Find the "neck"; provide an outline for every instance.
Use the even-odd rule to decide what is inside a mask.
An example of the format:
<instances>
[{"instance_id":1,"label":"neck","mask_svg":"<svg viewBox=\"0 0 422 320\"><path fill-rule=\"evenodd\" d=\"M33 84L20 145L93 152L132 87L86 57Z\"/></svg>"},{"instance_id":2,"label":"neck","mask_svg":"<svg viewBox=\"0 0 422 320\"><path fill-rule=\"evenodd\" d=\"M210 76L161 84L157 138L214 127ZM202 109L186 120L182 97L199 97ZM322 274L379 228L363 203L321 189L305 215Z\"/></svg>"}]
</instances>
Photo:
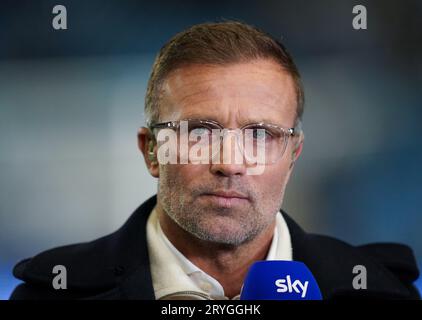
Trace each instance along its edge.
<instances>
[{"instance_id":1,"label":"neck","mask_svg":"<svg viewBox=\"0 0 422 320\"><path fill-rule=\"evenodd\" d=\"M249 242L237 246L215 243L202 240L189 233L181 228L157 205L157 211L160 224L164 233L169 240L182 254L199 268L217 280L223 286L226 297L231 298L239 294L240 290L249 267L257 260L265 260L272 240L275 225L275 221L270 226Z\"/></svg>"}]
</instances>

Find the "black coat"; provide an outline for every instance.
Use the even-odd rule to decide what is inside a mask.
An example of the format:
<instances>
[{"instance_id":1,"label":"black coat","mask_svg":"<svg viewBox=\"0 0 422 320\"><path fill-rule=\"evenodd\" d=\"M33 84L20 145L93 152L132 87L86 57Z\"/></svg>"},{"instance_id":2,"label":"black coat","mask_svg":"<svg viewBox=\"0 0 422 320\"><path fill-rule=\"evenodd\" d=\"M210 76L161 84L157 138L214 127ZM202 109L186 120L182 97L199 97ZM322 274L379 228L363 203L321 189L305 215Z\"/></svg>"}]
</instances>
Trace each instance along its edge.
<instances>
[{"instance_id":1,"label":"black coat","mask_svg":"<svg viewBox=\"0 0 422 320\"><path fill-rule=\"evenodd\" d=\"M154 299L146 237L146 224L148 217L156 202L156 197L154 196L141 205L121 228L109 235L90 242L70 245L49 250L39 254L32 258L23 260L14 267L13 275L25 282L17 286L12 294L10 299L140 299L147 300ZM282 212L287 224L291 235L293 254L293 260L304 262L312 272L321 290L324 299L347 298L419 299L419 294L412 284L417 278L419 274L412 250L404 245L388 243L354 246L330 237L306 233L286 214ZM55 276L52 272L54 265L65 265L67 270L67 290L53 290L52 281ZM354 290L352 284L354 275L352 271L355 265L364 265L367 270L367 289Z\"/></svg>"}]
</instances>

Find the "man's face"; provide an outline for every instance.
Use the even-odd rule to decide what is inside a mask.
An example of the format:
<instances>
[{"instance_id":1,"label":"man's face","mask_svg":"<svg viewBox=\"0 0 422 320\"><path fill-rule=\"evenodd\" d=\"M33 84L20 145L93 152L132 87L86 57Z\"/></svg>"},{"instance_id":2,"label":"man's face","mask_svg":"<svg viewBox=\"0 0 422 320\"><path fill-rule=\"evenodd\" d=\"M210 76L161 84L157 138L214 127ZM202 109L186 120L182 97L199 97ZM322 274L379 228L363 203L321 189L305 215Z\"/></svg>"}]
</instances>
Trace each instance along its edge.
<instances>
[{"instance_id":1,"label":"man's face","mask_svg":"<svg viewBox=\"0 0 422 320\"><path fill-rule=\"evenodd\" d=\"M250 241L256 236L273 225L275 216L281 206L285 188L291 172L291 167L294 139L290 138L284 155L274 164L266 165L264 173L257 175L247 175L246 164L179 164L159 165L158 170L159 183L158 190L158 205L181 228L200 239L222 244L237 245ZM250 62L221 66L193 65L181 68L171 73L164 82L160 113L160 122L191 118L198 119L210 119L218 122L226 128L239 128L246 124L263 122L278 125L285 128L293 127L295 122L296 98L293 81L288 73L282 70L278 64L270 60L258 60Z\"/></svg>"}]
</instances>

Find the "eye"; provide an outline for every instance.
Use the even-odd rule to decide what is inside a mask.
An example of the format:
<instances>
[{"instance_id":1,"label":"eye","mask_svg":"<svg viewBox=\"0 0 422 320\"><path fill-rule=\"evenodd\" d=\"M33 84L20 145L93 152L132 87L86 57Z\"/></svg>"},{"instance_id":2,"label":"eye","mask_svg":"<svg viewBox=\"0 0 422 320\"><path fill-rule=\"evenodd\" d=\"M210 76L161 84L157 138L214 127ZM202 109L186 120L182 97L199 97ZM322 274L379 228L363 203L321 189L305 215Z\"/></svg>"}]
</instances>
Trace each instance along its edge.
<instances>
[{"instance_id":1,"label":"eye","mask_svg":"<svg viewBox=\"0 0 422 320\"><path fill-rule=\"evenodd\" d=\"M212 128L204 124L198 123L190 123L189 126L189 133L192 133L196 135L202 136L207 135L211 135L212 133Z\"/></svg>"},{"instance_id":2,"label":"eye","mask_svg":"<svg viewBox=\"0 0 422 320\"><path fill-rule=\"evenodd\" d=\"M189 131L192 132L196 135L200 135L201 136L205 135L209 135L211 134L211 130L208 129L210 128L203 127L199 127L195 128Z\"/></svg>"},{"instance_id":3,"label":"eye","mask_svg":"<svg viewBox=\"0 0 422 320\"><path fill-rule=\"evenodd\" d=\"M256 127L254 128L249 128L253 131L251 131L253 139L259 141L268 141L272 139L273 137L273 136L272 132L265 128L261 127Z\"/></svg>"}]
</instances>

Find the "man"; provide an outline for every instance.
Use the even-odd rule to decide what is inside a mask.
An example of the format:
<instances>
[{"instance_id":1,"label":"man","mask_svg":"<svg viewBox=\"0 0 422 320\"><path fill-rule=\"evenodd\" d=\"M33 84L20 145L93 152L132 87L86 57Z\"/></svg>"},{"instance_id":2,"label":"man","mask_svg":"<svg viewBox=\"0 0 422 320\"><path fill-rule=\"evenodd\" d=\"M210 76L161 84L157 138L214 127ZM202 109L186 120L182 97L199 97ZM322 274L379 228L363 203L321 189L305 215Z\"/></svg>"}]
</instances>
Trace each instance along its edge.
<instances>
[{"instance_id":1,"label":"man","mask_svg":"<svg viewBox=\"0 0 422 320\"><path fill-rule=\"evenodd\" d=\"M138 143L150 174L158 179L157 195L141 205L124 225L114 233L94 241L53 249L21 262L14 269L15 276L25 281L12 292L11 299L238 299L248 268L257 260L295 260L304 262L314 274L324 299L347 297L416 299L420 297L412 284L419 275L411 249L400 244L377 244L355 247L333 238L305 233L281 208L285 189L302 149L304 136L300 128L303 111L303 93L298 70L284 46L260 30L239 22L197 24L172 38L160 51L155 61L147 89L145 108L148 126L138 131ZM357 265L366 266L368 281L365 289L353 289L353 268ZM52 269L57 265L65 266L67 273L66 289L54 289ZM241 155L241 161L233 161L236 153ZM261 166L262 170L252 171Z\"/></svg>"}]
</instances>

